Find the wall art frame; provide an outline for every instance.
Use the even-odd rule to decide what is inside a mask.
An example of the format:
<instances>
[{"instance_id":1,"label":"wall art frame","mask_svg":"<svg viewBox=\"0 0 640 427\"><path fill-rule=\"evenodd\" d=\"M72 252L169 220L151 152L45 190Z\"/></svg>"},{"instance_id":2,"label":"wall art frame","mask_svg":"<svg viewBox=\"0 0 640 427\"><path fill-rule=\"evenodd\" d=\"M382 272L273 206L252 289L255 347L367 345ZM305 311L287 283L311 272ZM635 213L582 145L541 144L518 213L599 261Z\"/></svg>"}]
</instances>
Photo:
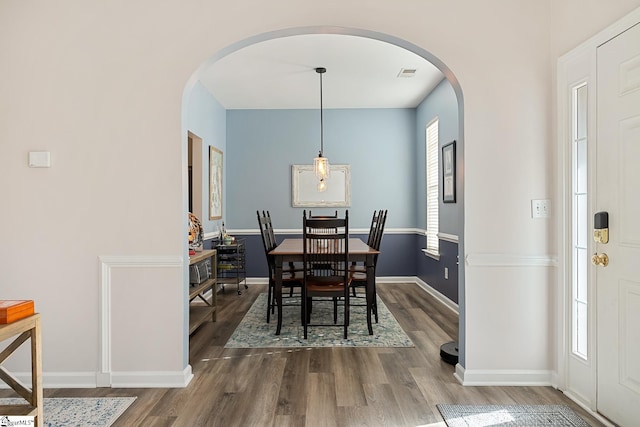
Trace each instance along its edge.
<instances>
[{"instance_id":1,"label":"wall art frame","mask_svg":"<svg viewBox=\"0 0 640 427\"><path fill-rule=\"evenodd\" d=\"M456 203L456 140L442 146L442 177L443 199L443 203Z\"/></svg>"},{"instance_id":2,"label":"wall art frame","mask_svg":"<svg viewBox=\"0 0 640 427\"><path fill-rule=\"evenodd\" d=\"M223 152L215 147L210 146L209 157L209 220L217 220L222 219L223 199Z\"/></svg>"},{"instance_id":3,"label":"wall art frame","mask_svg":"<svg viewBox=\"0 0 640 427\"><path fill-rule=\"evenodd\" d=\"M327 181L327 189L323 192L317 192L317 186L318 180L315 175L313 165L292 165L292 175L291 179L292 197L292 207L350 207L351 198L350 171L350 165L330 165L330 175Z\"/></svg>"}]
</instances>

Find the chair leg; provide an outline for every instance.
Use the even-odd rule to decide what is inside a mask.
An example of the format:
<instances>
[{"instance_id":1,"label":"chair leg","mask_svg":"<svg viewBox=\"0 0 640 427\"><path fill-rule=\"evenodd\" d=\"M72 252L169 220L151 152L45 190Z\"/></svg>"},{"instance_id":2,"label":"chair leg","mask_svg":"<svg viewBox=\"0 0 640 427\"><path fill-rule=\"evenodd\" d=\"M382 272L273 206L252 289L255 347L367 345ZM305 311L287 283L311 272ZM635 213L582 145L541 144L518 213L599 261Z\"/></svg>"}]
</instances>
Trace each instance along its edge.
<instances>
[{"instance_id":1,"label":"chair leg","mask_svg":"<svg viewBox=\"0 0 640 427\"><path fill-rule=\"evenodd\" d=\"M345 319L344 317L344 339L347 339L349 322L350 318L349 301L349 296L347 291L345 299L344 312Z\"/></svg>"},{"instance_id":2,"label":"chair leg","mask_svg":"<svg viewBox=\"0 0 640 427\"><path fill-rule=\"evenodd\" d=\"M312 300L312 298L308 297L302 299L301 304L303 308L303 314L302 312L303 321L304 339L306 340L308 336L308 325L310 322L310 315Z\"/></svg>"},{"instance_id":3,"label":"chair leg","mask_svg":"<svg viewBox=\"0 0 640 427\"><path fill-rule=\"evenodd\" d=\"M373 314L374 312L375 323L379 323L378 315L377 302L377 294L375 288L374 289L374 293L373 298L374 296L373 305Z\"/></svg>"},{"instance_id":4,"label":"chair leg","mask_svg":"<svg viewBox=\"0 0 640 427\"><path fill-rule=\"evenodd\" d=\"M269 280L268 289L267 311L267 318L266 322L270 324L270 317L272 309L273 309L272 292L273 285L271 280Z\"/></svg>"},{"instance_id":5,"label":"chair leg","mask_svg":"<svg viewBox=\"0 0 640 427\"><path fill-rule=\"evenodd\" d=\"M337 297L333 297L333 302L334 316L334 324L337 324L337 313L338 301Z\"/></svg>"},{"instance_id":6,"label":"chair leg","mask_svg":"<svg viewBox=\"0 0 640 427\"><path fill-rule=\"evenodd\" d=\"M306 317L307 324L311 322L311 318L313 303L313 301L311 297L307 297L306 300Z\"/></svg>"}]
</instances>

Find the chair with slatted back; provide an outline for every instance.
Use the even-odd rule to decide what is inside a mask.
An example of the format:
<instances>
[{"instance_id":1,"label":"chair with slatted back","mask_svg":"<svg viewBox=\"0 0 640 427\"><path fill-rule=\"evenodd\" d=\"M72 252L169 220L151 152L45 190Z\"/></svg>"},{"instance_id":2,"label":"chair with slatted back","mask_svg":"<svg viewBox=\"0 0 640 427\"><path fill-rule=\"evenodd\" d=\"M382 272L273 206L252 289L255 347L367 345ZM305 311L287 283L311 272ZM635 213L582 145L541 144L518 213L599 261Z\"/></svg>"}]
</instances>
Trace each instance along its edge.
<instances>
[{"instance_id":1,"label":"chair with slatted back","mask_svg":"<svg viewBox=\"0 0 640 427\"><path fill-rule=\"evenodd\" d=\"M303 217L303 248L304 282L302 290L302 315L304 330L304 338L307 339L308 326L342 326L345 340L347 336L347 332L349 321L349 277L348 244L348 210L343 218L307 218L304 212ZM317 319L317 323L311 323L313 299L318 300L323 298L329 298L333 301L334 311L333 324L323 323L321 319ZM344 308L344 315L342 324L337 324L337 303L339 297Z\"/></svg>"},{"instance_id":2,"label":"chair with slatted back","mask_svg":"<svg viewBox=\"0 0 640 427\"><path fill-rule=\"evenodd\" d=\"M352 264L350 268L351 289L353 294L352 297L361 299L366 299L366 289L367 283L366 266ZM386 221L387 214L387 210L379 210L377 214L374 210L373 216L367 245L379 251ZM378 323L377 298L377 294L374 281L372 308L376 323ZM374 276L376 270L378 255L375 255L373 268ZM351 306L366 305L366 303L351 302ZM363 288L365 291L362 295L355 291L359 288Z\"/></svg>"},{"instance_id":3,"label":"chair with slatted back","mask_svg":"<svg viewBox=\"0 0 640 427\"><path fill-rule=\"evenodd\" d=\"M338 211L336 210L333 215L326 215L328 214L322 215L313 215L310 209L307 216L307 218L312 219L323 219L338 218Z\"/></svg>"},{"instance_id":4,"label":"chair with slatted back","mask_svg":"<svg viewBox=\"0 0 640 427\"><path fill-rule=\"evenodd\" d=\"M263 211L262 216L258 210L257 215L266 258L268 266L268 286L267 323L270 323L270 317L274 312L275 305L276 305L274 292L275 284L275 263L273 257L268 254L277 246L270 215L268 211ZM303 280L302 269L298 270L292 267L288 269L284 269L282 275L282 286L290 288L289 296L292 297L294 288L301 288ZM283 303L283 305L293 305L298 306L298 304L287 304Z\"/></svg>"}]
</instances>

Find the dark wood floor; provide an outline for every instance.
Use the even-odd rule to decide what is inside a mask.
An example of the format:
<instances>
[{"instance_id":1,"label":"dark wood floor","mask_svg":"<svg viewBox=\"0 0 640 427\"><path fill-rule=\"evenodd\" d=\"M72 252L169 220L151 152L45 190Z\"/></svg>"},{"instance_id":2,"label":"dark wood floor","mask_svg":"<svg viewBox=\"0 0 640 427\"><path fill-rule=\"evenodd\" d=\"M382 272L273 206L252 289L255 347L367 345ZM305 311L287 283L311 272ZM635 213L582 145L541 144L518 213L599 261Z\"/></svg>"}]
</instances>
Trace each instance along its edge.
<instances>
[{"instance_id":1,"label":"dark wood floor","mask_svg":"<svg viewBox=\"0 0 640 427\"><path fill-rule=\"evenodd\" d=\"M120 418L114 426L412 426L445 426L435 404L442 403L481 404L567 404L592 426L602 425L558 391L549 387L463 387L453 377L454 367L443 362L439 356L440 345L457 338L457 316L414 284L379 284L378 293L415 344L415 348L331 348L297 349L224 349L225 343L259 293L266 290L265 285L252 285L240 296L231 289L219 295L218 322L204 325L191 337L190 360L195 377L185 389L45 389L45 397L138 396L135 402Z\"/></svg>"}]
</instances>

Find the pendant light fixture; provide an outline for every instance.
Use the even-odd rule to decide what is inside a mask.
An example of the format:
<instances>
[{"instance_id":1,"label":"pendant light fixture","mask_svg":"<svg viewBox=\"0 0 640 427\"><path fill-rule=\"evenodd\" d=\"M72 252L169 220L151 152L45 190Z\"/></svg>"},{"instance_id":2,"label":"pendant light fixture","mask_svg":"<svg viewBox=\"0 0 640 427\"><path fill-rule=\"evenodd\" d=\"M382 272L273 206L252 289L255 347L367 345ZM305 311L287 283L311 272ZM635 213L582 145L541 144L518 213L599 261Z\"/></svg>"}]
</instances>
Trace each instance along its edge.
<instances>
[{"instance_id":1,"label":"pendant light fixture","mask_svg":"<svg viewBox=\"0 0 640 427\"><path fill-rule=\"evenodd\" d=\"M329 177L329 165L328 158L323 156L323 96L322 75L326 72L326 68L322 67L319 67L314 70L320 75L320 142L321 142L319 154L314 160L314 172L319 181L317 188L318 193L326 190L326 181Z\"/></svg>"}]
</instances>

